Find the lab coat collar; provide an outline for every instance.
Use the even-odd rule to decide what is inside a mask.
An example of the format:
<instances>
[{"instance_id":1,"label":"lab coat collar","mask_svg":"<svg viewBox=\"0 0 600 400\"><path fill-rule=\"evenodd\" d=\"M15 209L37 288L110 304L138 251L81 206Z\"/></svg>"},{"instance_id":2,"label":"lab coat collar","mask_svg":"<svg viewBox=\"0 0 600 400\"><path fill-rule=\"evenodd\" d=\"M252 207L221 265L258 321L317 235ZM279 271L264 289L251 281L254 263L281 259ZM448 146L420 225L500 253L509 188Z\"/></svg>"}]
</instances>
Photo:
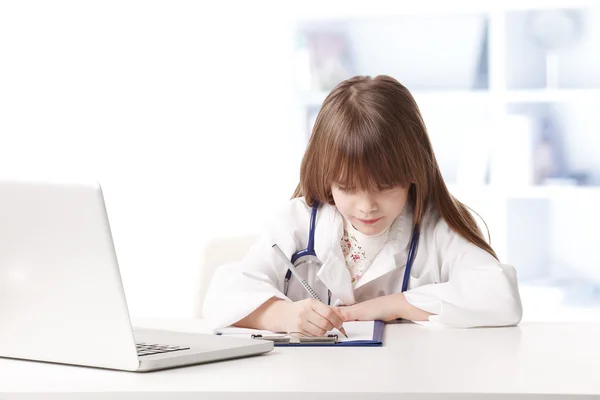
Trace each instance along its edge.
<instances>
[{"instance_id":1,"label":"lab coat collar","mask_svg":"<svg viewBox=\"0 0 600 400\"><path fill-rule=\"evenodd\" d=\"M321 259L324 263L316 274L319 278L332 293L332 299L337 299L347 306L355 303L354 292L351 281L350 273L347 269L341 247L340 241L343 234L343 219L341 215L334 206L328 205L323 205L320 210L324 219L319 232L320 237L315 243L317 256L324 255Z\"/></svg>"},{"instance_id":2,"label":"lab coat collar","mask_svg":"<svg viewBox=\"0 0 600 400\"><path fill-rule=\"evenodd\" d=\"M388 239L382 248L372 261L371 265L367 269L363 275L356 284L354 288L355 290L376 279L394 270L399 267L403 268L406 263L412 230L412 225L413 216L412 209L407 203L402 212L394 222L390 228Z\"/></svg>"},{"instance_id":3,"label":"lab coat collar","mask_svg":"<svg viewBox=\"0 0 600 400\"><path fill-rule=\"evenodd\" d=\"M391 226L388 235L388 239L365 273L357 283L355 287L352 286L350 273L346 265L340 242L343 235L343 218L334 206L324 205L320 210L323 219L318 232L320 239L315 238L317 256L324 255L321 259L323 263L317 274L319 278L332 293L332 297L338 299L345 305L355 304L354 290L396 269L398 265L404 267L405 263L401 261L403 255L407 255L412 229L412 208L407 204L400 215ZM398 264L396 260L403 263Z\"/></svg>"}]
</instances>

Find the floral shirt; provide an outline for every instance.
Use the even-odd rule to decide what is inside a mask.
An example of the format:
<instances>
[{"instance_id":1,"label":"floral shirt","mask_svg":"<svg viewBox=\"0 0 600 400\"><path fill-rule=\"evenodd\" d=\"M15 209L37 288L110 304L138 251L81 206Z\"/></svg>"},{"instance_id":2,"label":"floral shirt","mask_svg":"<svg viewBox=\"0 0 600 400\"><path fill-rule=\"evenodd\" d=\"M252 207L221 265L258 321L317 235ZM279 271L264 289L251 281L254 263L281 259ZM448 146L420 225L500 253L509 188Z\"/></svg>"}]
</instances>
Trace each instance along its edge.
<instances>
[{"instance_id":1,"label":"floral shirt","mask_svg":"<svg viewBox=\"0 0 600 400\"><path fill-rule=\"evenodd\" d=\"M386 241L388 236L389 227L383 232L375 236L370 236L363 234L355 229L349 221L344 220L344 232L340 242L345 259L346 265L350 272L353 286L358 282Z\"/></svg>"}]
</instances>

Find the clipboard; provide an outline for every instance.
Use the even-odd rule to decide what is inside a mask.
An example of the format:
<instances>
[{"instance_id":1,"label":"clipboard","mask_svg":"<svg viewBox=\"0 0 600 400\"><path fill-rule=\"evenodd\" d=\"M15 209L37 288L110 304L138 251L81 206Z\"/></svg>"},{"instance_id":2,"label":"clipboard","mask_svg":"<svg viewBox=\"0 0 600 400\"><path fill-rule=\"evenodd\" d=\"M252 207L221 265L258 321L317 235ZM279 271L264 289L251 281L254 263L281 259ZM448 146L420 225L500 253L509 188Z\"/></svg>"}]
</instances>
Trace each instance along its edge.
<instances>
[{"instance_id":1,"label":"clipboard","mask_svg":"<svg viewBox=\"0 0 600 400\"><path fill-rule=\"evenodd\" d=\"M355 321L353 322L346 322L344 326L349 337L348 339L342 337L338 334L330 332L326 336L318 337L298 337L283 333L276 333L265 331L243 330L217 332L217 334L229 335L242 334L249 335L250 338L260 340L269 340L273 341L275 347L379 347L383 345L383 334L385 326L385 322L381 321ZM365 329L369 329L369 338L365 337ZM358 335L359 339L354 340L351 338Z\"/></svg>"}]
</instances>

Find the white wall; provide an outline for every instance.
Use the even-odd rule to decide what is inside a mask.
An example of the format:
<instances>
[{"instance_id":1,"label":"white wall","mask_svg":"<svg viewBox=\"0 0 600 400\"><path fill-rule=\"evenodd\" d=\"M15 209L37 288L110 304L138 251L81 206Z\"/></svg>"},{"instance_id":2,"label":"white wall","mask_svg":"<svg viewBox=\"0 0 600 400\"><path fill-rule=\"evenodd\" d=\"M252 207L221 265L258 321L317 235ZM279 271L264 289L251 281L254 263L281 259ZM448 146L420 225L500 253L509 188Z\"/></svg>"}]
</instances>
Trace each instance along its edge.
<instances>
[{"instance_id":1,"label":"white wall","mask_svg":"<svg viewBox=\"0 0 600 400\"><path fill-rule=\"evenodd\" d=\"M286 12L274 2L221 1L209 4L198 1L19 1L0 3L0 169L4 172L80 172L99 179L103 186L132 316L191 316L201 247L209 237L255 231L270 208L288 198L295 187L300 153L293 138L297 136L290 116L292 97L291 75L292 27Z\"/></svg>"}]
</instances>

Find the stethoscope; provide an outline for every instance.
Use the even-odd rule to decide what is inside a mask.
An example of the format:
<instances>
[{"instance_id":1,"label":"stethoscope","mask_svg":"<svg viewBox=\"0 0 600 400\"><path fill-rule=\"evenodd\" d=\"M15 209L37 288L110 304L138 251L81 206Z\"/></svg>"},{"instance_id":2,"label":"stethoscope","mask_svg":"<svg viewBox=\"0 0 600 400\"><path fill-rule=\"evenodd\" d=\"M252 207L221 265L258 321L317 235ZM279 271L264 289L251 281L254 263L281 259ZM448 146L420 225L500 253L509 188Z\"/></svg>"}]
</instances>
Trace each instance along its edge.
<instances>
[{"instance_id":1,"label":"stethoscope","mask_svg":"<svg viewBox=\"0 0 600 400\"><path fill-rule=\"evenodd\" d=\"M292 264L296 267L306 264L309 268L311 264L318 268L322 266L322 262L318 258L314 249L314 242L316 218L319 203L316 203L312 208L309 229L309 235L307 248L296 252L292 255L291 260ZM418 224L415 224L412 233L403 280L401 292L405 292L408 288L410 274L416 255L420 234ZM284 295L287 295L290 280L292 276L291 270L288 270L285 276L284 285ZM328 306L331 302L331 292L328 290Z\"/></svg>"}]
</instances>

